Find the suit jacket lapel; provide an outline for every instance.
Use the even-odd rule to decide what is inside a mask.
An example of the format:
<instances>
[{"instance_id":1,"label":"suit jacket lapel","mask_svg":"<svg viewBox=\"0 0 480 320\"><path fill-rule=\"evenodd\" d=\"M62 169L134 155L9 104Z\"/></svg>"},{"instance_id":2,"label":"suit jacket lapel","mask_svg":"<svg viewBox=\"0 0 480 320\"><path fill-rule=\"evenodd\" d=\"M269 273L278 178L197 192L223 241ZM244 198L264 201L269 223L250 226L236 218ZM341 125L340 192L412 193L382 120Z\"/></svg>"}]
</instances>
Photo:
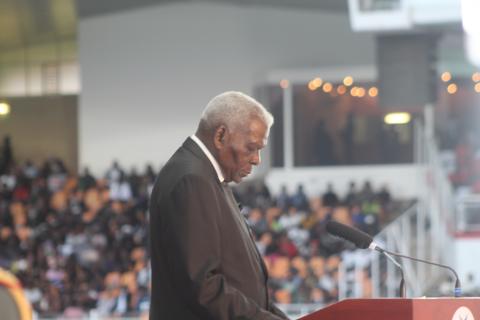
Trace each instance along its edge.
<instances>
[{"instance_id":1,"label":"suit jacket lapel","mask_svg":"<svg viewBox=\"0 0 480 320\"><path fill-rule=\"evenodd\" d=\"M215 169L208 158L200 147L189 137L185 141L182 146L194 154L198 158L203 162L210 168L212 175L216 181L220 184L230 198L233 203L237 203L234 197L230 187L226 183L222 184L218 179ZM238 208L237 207L236 213L239 214L244 223L250 238L253 246L256 253L257 259L260 265L265 278L266 283L268 280L268 272L264 261L255 243L252 232L248 224Z\"/></svg>"},{"instance_id":2,"label":"suit jacket lapel","mask_svg":"<svg viewBox=\"0 0 480 320\"><path fill-rule=\"evenodd\" d=\"M252 245L255 251L258 262L260 265L265 278L265 282L269 281L268 280L268 272L266 266L260 253L256 245L251 228L249 226L245 218L237 206L235 214L239 215L239 217L244 225L247 232L251 241L251 245ZM230 198L233 203L237 203L235 198L233 195L231 188L226 184L224 184L224 189Z\"/></svg>"}]
</instances>

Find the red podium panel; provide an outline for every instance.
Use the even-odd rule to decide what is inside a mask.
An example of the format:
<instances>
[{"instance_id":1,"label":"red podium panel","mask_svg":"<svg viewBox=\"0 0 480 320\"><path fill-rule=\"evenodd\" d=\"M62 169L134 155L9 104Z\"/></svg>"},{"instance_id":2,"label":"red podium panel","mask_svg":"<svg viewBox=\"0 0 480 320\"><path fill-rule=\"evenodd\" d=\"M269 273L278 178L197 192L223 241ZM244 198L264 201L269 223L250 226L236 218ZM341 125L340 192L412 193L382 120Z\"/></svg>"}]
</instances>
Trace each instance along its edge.
<instances>
[{"instance_id":1,"label":"red podium panel","mask_svg":"<svg viewBox=\"0 0 480 320\"><path fill-rule=\"evenodd\" d=\"M348 299L334 304L298 319L305 320L406 320L480 320L480 298L418 298L416 299Z\"/></svg>"}]
</instances>

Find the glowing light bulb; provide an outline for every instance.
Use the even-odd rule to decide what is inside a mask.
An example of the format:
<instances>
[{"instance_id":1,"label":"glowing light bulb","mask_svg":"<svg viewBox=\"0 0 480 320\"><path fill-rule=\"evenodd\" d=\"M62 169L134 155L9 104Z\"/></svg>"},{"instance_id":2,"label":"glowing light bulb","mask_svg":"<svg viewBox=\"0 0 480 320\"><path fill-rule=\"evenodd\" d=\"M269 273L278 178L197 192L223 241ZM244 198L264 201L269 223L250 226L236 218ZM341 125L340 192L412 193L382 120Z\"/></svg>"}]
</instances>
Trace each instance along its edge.
<instances>
[{"instance_id":1,"label":"glowing light bulb","mask_svg":"<svg viewBox=\"0 0 480 320\"><path fill-rule=\"evenodd\" d=\"M348 87L349 85L350 87L353 83L353 78L350 76L346 76L343 80L343 84Z\"/></svg>"},{"instance_id":2,"label":"glowing light bulb","mask_svg":"<svg viewBox=\"0 0 480 320\"><path fill-rule=\"evenodd\" d=\"M366 92L366 91L363 87L359 87L357 90L357 96L360 97L360 98L365 96Z\"/></svg>"},{"instance_id":3,"label":"glowing light bulb","mask_svg":"<svg viewBox=\"0 0 480 320\"><path fill-rule=\"evenodd\" d=\"M312 82L314 81L311 81L308 83L308 87L310 91L313 91L317 89L318 87Z\"/></svg>"},{"instance_id":4,"label":"glowing light bulb","mask_svg":"<svg viewBox=\"0 0 480 320\"><path fill-rule=\"evenodd\" d=\"M476 83L478 84L475 84L474 89L477 93L480 93L480 83Z\"/></svg>"},{"instance_id":5,"label":"glowing light bulb","mask_svg":"<svg viewBox=\"0 0 480 320\"><path fill-rule=\"evenodd\" d=\"M351 88L350 92L351 96L355 97L357 96L358 88L359 87L353 86L355 87Z\"/></svg>"},{"instance_id":6,"label":"glowing light bulb","mask_svg":"<svg viewBox=\"0 0 480 320\"><path fill-rule=\"evenodd\" d=\"M479 72L475 72L472 76L472 80L475 82L480 82L480 74Z\"/></svg>"},{"instance_id":7,"label":"glowing light bulb","mask_svg":"<svg viewBox=\"0 0 480 320\"><path fill-rule=\"evenodd\" d=\"M455 94L457 92L457 88L458 89L456 84L452 83L453 84L449 84L447 87L447 92L450 94Z\"/></svg>"},{"instance_id":8,"label":"glowing light bulb","mask_svg":"<svg viewBox=\"0 0 480 320\"><path fill-rule=\"evenodd\" d=\"M321 78L318 77L316 78L311 81L316 87L317 88L319 88L322 84L323 82Z\"/></svg>"},{"instance_id":9,"label":"glowing light bulb","mask_svg":"<svg viewBox=\"0 0 480 320\"><path fill-rule=\"evenodd\" d=\"M347 90L345 86L343 85L339 85L336 90L339 95L341 95L345 94Z\"/></svg>"},{"instance_id":10,"label":"glowing light bulb","mask_svg":"<svg viewBox=\"0 0 480 320\"><path fill-rule=\"evenodd\" d=\"M331 90L332 92L333 87L331 83L327 82L323 85L323 90L324 92L329 93Z\"/></svg>"},{"instance_id":11,"label":"glowing light bulb","mask_svg":"<svg viewBox=\"0 0 480 320\"><path fill-rule=\"evenodd\" d=\"M451 80L452 77L450 72L446 71L448 72L443 72L441 75L441 79L443 82L447 82Z\"/></svg>"}]
</instances>

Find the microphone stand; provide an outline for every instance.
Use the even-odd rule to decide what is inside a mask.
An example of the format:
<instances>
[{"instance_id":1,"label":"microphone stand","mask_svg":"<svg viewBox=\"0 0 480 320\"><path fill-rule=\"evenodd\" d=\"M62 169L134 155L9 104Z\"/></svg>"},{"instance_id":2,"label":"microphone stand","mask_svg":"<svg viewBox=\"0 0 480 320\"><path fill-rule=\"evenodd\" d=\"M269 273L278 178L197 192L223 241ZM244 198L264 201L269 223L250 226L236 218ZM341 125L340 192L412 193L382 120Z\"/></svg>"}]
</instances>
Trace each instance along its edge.
<instances>
[{"instance_id":1,"label":"microphone stand","mask_svg":"<svg viewBox=\"0 0 480 320\"><path fill-rule=\"evenodd\" d=\"M374 249L382 253L391 255L396 256L402 258L408 259L413 261L420 262L433 265L440 267L445 268L449 270L454 274L456 279L455 284L454 293L454 297L461 297L461 286L458 274L457 273L454 269L446 265L441 264L424 260L404 255L386 250L379 247L375 245Z\"/></svg>"},{"instance_id":2,"label":"microphone stand","mask_svg":"<svg viewBox=\"0 0 480 320\"><path fill-rule=\"evenodd\" d=\"M401 275L401 279L399 287L399 294L401 298L406 298L406 292L405 283L404 272L402 267L388 252L384 250L383 251L377 250L379 251L383 254L392 262L399 268Z\"/></svg>"}]
</instances>

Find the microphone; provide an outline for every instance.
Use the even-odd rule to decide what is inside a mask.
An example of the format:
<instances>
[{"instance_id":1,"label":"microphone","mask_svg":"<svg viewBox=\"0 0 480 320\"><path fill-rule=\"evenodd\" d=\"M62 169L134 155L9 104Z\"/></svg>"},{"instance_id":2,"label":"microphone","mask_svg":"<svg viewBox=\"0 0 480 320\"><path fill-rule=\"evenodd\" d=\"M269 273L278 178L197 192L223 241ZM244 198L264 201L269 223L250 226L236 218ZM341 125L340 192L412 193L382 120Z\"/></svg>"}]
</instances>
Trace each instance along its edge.
<instances>
[{"instance_id":1,"label":"microphone","mask_svg":"<svg viewBox=\"0 0 480 320\"><path fill-rule=\"evenodd\" d=\"M450 270L454 275L456 279L454 293L454 297L461 297L461 286L459 278L457 272L452 268L446 265L441 264L429 261L408 256L393 252L383 249L374 242L371 236L355 228L333 221L328 221L326 227L328 232L332 234L340 237L352 242L359 248L365 249L376 250L383 254L387 256L390 255L436 266ZM402 271L402 282L403 280L403 269Z\"/></svg>"},{"instance_id":2,"label":"microphone","mask_svg":"<svg viewBox=\"0 0 480 320\"><path fill-rule=\"evenodd\" d=\"M349 241L353 243L357 247L363 249L375 249L380 247L375 245L371 236L364 232L359 230L337 222L331 220L326 223L326 230L331 234L340 237ZM389 254L383 251L379 251L383 254L399 268L401 275L401 279L399 289L399 293L402 298L405 298L406 296L404 272L402 266Z\"/></svg>"},{"instance_id":3,"label":"microphone","mask_svg":"<svg viewBox=\"0 0 480 320\"><path fill-rule=\"evenodd\" d=\"M326 223L326 230L333 235L340 237L349 241L353 243L357 247L363 249L369 248L372 242L373 244L373 239L371 236L364 232L341 223L331 220Z\"/></svg>"}]
</instances>

